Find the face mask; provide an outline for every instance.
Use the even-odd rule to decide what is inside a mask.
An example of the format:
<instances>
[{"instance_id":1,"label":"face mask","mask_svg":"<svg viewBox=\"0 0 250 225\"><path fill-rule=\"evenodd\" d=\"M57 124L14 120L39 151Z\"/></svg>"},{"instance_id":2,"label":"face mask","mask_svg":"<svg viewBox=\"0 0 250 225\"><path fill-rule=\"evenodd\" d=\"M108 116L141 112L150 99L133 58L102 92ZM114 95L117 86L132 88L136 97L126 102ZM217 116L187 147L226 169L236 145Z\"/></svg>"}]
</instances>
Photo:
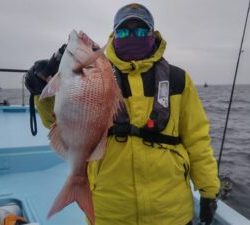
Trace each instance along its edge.
<instances>
[{"instance_id":1,"label":"face mask","mask_svg":"<svg viewBox=\"0 0 250 225\"><path fill-rule=\"evenodd\" d=\"M126 38L115 38L113 42L115 51L117 56L121 59L125 61L138 60L144 59L150 56L150 55L153 51L155 42L155 38L152 34L151 36L141 37L130 36Z\"/></svg>"}]
</instances>

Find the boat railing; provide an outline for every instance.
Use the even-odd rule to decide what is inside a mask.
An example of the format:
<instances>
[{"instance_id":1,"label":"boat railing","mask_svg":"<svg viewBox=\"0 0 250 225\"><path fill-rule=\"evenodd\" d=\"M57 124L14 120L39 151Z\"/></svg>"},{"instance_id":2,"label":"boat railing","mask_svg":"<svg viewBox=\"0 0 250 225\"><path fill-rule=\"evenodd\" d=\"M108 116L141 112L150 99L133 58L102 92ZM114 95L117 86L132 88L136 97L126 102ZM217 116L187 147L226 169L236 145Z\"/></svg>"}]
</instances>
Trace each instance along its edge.
<instances>
[{"instance_id":1,"label":"boat railing","mask_svg":"<svg viewBox=\"0 0 250 225\"><path fill-rule=\"evenodd\" d=\"M23 73L21 80L21 83L19 87L17 88L20 89L21 89L21 96L20 94L21 100L21 105L24 106L25 104L25 88L26 90L25 83L25 76L28 70L22 69L14 69L4 68L0 68L0 79L2 75L3 77L3 74L8 73L18 74ZM0 97L0 105L8 105L11 103L7 100L9 99L1 99ZM3 89L1 86L1 82L0 84L0 92L4 90Z\"/></svg>"}]
</instances>

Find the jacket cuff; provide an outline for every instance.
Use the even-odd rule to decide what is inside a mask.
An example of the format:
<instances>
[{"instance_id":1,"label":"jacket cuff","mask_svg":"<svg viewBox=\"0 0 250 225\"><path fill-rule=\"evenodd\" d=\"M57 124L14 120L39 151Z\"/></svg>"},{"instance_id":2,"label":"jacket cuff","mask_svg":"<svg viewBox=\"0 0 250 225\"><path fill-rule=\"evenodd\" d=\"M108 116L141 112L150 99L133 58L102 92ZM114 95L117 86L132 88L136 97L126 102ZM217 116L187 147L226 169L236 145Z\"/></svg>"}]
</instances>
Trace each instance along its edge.
<instances>
[{"instance_id":1,"label":"jacket cuff","mask_svg":"<svg viewBox=\"0 0 250 225\"><path fill-rule=\"evenodd\" d=\"M217 198L219 191L213 192L206 192L203 190L199 190L200 196L204 198L214 199Z\"/></svg>"}]
</instances>

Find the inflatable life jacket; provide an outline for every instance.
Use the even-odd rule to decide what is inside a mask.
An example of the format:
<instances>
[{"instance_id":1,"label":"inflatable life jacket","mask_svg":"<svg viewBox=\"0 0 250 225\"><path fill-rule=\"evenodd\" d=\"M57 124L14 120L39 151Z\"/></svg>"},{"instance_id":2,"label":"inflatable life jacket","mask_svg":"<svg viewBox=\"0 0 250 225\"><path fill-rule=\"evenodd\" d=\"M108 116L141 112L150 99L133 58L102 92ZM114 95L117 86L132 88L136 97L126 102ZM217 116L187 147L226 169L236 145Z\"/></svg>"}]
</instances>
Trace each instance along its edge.
<instances>
[{"instance_id":1,"label":"inflatable life jacket","mask_svg":"<svg viewBox=\"0 0 250 225\"><path fill-rule=\"evenodd\" d=\"M152 69L146 72L148 74L144 74L141 76L150 78L146 85L151 89L147 92L153 92L150 94L154 97L152 110L146 124L142 127L137 127L130 123L129 116L125 106L119 111L117 116L114 121L114 125L110 128L109 132L109 136L114 135L117 141L123 142L127 140L128 136L132 135L133 136L142 137L144 144L163 143L172 145L176 145L181 142L180 137L173 136L167 135L161 133L167 125L169 119L170 113L170 95L179 94L184 90L185 84L185 71L170 64L163 58L155 64ZM130 91L128 81L126 78L127 74L123 74L114 66L114 73L119 86L125 98L131 94ZM144 91L145 93L145 86Z\"/></svg>"}]
</instances>

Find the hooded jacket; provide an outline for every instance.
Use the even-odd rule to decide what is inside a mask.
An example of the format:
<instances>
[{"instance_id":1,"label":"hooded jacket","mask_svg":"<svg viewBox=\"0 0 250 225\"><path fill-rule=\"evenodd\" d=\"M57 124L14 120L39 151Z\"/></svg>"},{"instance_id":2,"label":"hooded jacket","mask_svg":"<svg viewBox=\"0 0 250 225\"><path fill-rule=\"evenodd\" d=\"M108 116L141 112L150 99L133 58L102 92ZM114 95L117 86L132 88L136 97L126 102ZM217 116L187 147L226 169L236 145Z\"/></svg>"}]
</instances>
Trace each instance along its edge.
<instances>
[{"instance_id":1,"label":"hooded jacket","mask_svg":"<svg viewBox=\"0 0 250 225\"><path fill-rule=\"evenodd\" d=\"M88 174L93 200L97 225L169 225L184 225L191 221L194 213L192 192L190 186L190 178L193 182L195 187L200 191L201 196L214 199L219 191L219 180L217 176L217 165L210 142L209 129L209 123L195 87L188 74L184 72L184 87L181 91L170 94L170 114L167 125L161 134L181 137L181 144L175 145L162 144L161 146L155 145L151 146L145 145L140 137L129 136L126 142L118 142L113 135L109 137L104 157L100 160L88 162ZM144 60L125 62L116 56L113 46L113 34L110 38L107 48L107 57L115 67L125 75L129 86L130 94L124 97L126 107L131 123L139 127L145 125L152 110L154 97L146 93L145 80L143 76L157 64L162 58L167 44L157 31L158 47L152 56ZM51 104L43 107L44 102L36 102L42 119L46 125L50 124L51 117L45 118L49 114L43 111L52 112Z\"/></svg>"}]
</instances>

